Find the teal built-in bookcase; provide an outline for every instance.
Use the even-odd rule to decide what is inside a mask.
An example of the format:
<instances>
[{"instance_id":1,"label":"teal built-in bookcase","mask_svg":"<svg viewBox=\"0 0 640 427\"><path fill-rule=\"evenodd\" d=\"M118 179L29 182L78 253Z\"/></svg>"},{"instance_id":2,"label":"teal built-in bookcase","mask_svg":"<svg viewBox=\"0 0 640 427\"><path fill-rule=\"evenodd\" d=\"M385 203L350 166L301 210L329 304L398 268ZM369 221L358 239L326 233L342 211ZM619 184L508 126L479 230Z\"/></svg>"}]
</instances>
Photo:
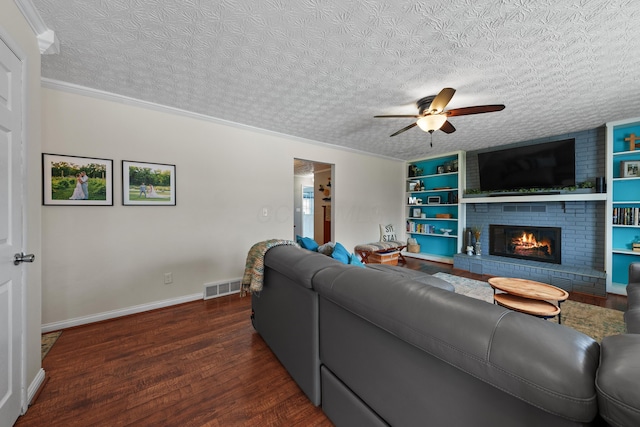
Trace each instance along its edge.
<instances>
[{"instance_id":1,"label":"teal built-in bookcase","mask_svg":"<svg viewBox=\"0 0 640 427\"><path fill-rule=\"evenodd\" d=\"M640 213L640 118L607 123L607 181L610 186L607 201L607 233L606 252L607 292L624 294L626 285L628 281L628 272L629 264L633 262L640 262L640 251L633 251L633 245L634 239L640 241L640 222L638 217Z\"/></svg>"},{"instance_id":2,"label":"teal built-in bookcase","mask_svg":"<svg viewBox=\"0 0 640 427\"><path fill-rule=\"evenodd\" d=\"M453 256L461 250L462 240L462 229L464 225L464 212L459 201L464 189L464 183L465 159L464 152L458 151L438 156L409 161L407 167L405 208L406 213L407 236L415 238L420 246L420 253L407 253L404 255L453 264Z\"/></svg>"}]
</instances>

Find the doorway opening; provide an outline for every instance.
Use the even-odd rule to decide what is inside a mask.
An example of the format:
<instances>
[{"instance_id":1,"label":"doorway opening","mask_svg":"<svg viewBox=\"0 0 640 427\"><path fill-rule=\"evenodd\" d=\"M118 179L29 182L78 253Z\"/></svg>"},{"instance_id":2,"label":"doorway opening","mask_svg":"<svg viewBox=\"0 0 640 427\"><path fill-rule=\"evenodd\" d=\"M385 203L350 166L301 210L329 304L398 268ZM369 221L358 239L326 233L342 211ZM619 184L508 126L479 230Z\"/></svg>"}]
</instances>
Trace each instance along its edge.
<instances>
[{"instance_id":1,"label":"doorway opening","mask_svg":"<svg viewBox=\"0 0 640 427\"><path fill-rule=\"evenodd\" d=\"M294 240L296 235L313 238L319 244L323 244L332 240L332 234L333 214L332 210L333 170L334 165L315 161L300 159L294 159Z\"/></svg>"}]
</instances>

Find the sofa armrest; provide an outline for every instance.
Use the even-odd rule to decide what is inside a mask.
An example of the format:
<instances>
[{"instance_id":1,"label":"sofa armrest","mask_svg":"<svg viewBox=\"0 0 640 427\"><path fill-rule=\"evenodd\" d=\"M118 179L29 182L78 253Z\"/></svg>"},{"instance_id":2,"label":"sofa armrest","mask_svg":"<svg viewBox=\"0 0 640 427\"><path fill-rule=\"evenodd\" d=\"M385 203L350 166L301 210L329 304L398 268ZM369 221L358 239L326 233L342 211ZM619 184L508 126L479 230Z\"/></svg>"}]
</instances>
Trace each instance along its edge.
<instances>
[{"instance_id":1,"label":"sofa armrest","mask_svg":"<svg viewBox=\"0 0 640 427\"><path fill-rule=\"evenodd\" d=\"M634 334L620 335L605 337L601 344L601 359L596 378L596 388L598 396L598 402L601 416L614 426L636 426L640 425L640 370L640 335Z\"/></svg>"}]
</instances>

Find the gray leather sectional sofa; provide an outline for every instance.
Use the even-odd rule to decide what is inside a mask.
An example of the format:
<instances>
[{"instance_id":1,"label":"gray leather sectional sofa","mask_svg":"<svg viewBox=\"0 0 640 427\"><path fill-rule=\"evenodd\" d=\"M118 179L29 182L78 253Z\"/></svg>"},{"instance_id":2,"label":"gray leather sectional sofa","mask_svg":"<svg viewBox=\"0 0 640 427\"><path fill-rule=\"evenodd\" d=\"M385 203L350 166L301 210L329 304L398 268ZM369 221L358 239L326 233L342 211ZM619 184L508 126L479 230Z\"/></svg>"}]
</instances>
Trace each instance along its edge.
<instances>
[{"instance_id":1,"label":"gray leather sectional sofa","mask_svg":"<svg viewBox=\"0 0 640 427\"><path fill-rule=\"evenodd\" d=\"M559 426L606 425L605 419L615 425L640 425L640 399L635 393L640 387L640 369L630 372L640 358L640 343L635 335L632 343L603 342L603 362L599 361L602 347L591 338L572 329L457 294L435 277L407 273L407 269L367 268L342 264L326 256L292 246L278 246L266 253L263 290L252 295L252 324L310 400L321 407L336 426ZM616 367L625 366L626 378L619 378Z\"/></svg>"}]
</instances>

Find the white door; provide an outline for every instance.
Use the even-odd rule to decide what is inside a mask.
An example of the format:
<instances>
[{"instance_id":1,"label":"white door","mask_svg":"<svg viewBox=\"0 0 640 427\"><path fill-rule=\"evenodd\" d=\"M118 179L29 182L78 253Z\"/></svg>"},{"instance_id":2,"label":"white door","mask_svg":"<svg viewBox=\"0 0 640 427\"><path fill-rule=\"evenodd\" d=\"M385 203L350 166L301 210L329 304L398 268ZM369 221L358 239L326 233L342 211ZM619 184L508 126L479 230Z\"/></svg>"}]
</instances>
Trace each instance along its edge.
<instances>
[{"instance_id":1,"label":"white door","mask_svg":"<svg viewBox=\"0 0 640 427\"><path fill-rule=\"evenodd\" d=\"M314 213L315 209L314 204L314 186L308 186L302 185L302 229L301 236L304 237L314 238Z\"/></svg>"},{"instance_id":2,"label":"white door","mask_svg":"<svg viewBox=\"0 0 640 427\"><path fill-rule=\"evenodd\" d=\"M11 426L21 413L23 389L23 351L22 342L23 326L22 321L23 274L24 264L14 265L14 254L22 252L22 166L22 63L0 38L0 426Z\"/></svg>"}]
</instances>

